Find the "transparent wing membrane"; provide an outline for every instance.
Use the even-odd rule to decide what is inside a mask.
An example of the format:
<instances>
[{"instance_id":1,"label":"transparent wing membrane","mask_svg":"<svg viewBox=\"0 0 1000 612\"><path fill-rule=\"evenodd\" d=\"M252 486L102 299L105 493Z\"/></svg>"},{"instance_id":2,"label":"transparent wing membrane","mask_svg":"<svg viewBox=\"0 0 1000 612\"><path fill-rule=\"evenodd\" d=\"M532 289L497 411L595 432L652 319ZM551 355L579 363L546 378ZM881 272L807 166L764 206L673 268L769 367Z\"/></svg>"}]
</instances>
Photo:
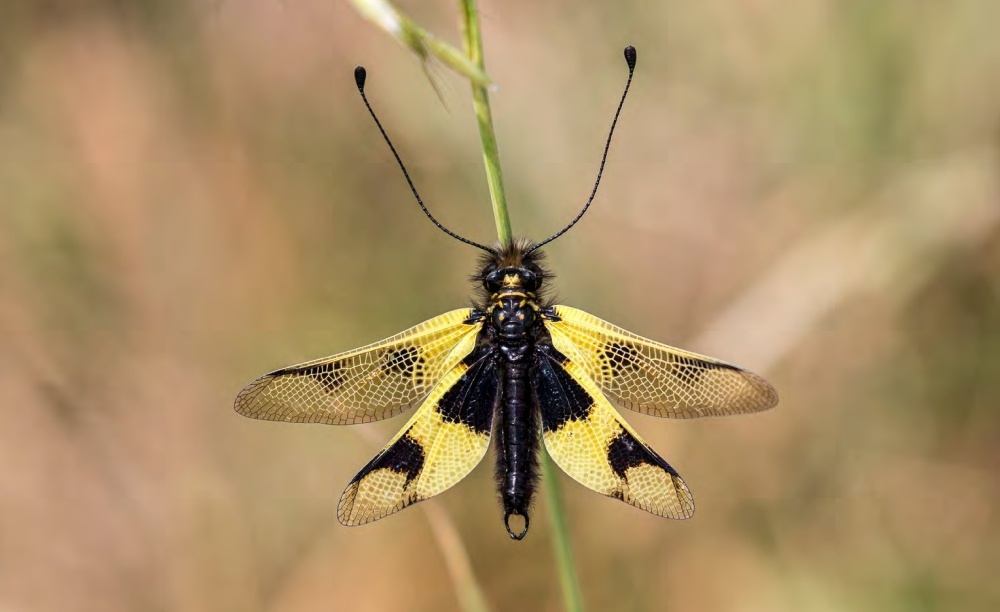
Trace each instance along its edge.
<instances>
[{"instance_id":1,"label":"transparent wing membrane","mask_svg":"<svg viewBox=\"0 0 1000 612\"><path fill-rule=\"evenodd\" d=\"M634 334L580 310L564 306L556 306L555 310L560 320L546 320L545 324L550 333L554 346L585 372L617 406L654 416L680 418L728 415L761 411L776 406L778 399L776 391L767 381L753 373L722 361L661 344Z\"/></svg>"},{"instance_id":2,"label":"transparent wing membrane","mask_svg":"<svg viewBox=\"0 0 1000 612\"><path fill-rule=\"evenodd\" d=\"M480 322L466 323L472 309L460 309L435 317L392 337L358 349L281 369L259 377L240 392L235 401L235 410L244 416L266 420L344 425L375 421L396 415L413 407L426 397L437 382L473 350L477 333L481 327Z\"/></svg>"}]
</instances>

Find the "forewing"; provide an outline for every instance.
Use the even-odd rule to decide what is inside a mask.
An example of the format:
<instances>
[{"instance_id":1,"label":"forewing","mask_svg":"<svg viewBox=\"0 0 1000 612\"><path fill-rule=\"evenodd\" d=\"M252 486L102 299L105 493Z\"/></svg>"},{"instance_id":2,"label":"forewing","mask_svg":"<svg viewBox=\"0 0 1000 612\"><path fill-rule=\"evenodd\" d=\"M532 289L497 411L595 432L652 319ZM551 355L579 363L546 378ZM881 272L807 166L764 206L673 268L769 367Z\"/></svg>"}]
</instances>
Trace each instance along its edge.
<instances>
[{"instance_id":1,"label":"forewing","mask_svg":"<svg viewBox=\"0 0 1000 612\"><path fill-rule=\"evenodd\" d=\"M387 446L353 478L340 499L337 518L345 525L359 525L377 520L444 491L465 477L481 460L488 448L495 406L499 396L499 370L491 348L469 357L445 374L412 418Z\"/></svg>"},{"instance_id":2,"label":"forewing","mask_svg":"<svg viewBox=\"0 0 1000 612\"><path fill-rule=\"evenodd\" d=\"M580 310L564 306L555 306L557 318L544 321L554 346L582 369L617 406L655 416L681 418L728 415L761 411L775 406L778 401L777 392L766 380L751 372L725 362L658 343L632 333Z\"/></svg>"},{"instance_id":3,"label":"forewing","mask_svg":"<svg viewBox=\"0 0 1000 612\"><path fill-rule=\"evenodd\" d=\"M370 422L393 416L411 408L425 398L438 381L472 352L481 322L468 322L472 309L459 309L433 318L388 339L354 350L281 369L262 376L251 383L240 392L235 401L235 410L245 416L264 420L334 424L340 425Z\"/></svg>"},{"instance_id":4,"label":"forewing","mask_svg":"<svg viewBox=\"0 0 1000 612\"><path fill-rule=\"evenodd\" d=\"M594 491L616 498L655 515L677 519L689 518L694 512L693 498L685 483L674 469L651 449L620 417L582 367L560 355L539 354L532 369L532 386L541 411L544 445L556 464L575 480Z\"/></svg>"}]
</instances>

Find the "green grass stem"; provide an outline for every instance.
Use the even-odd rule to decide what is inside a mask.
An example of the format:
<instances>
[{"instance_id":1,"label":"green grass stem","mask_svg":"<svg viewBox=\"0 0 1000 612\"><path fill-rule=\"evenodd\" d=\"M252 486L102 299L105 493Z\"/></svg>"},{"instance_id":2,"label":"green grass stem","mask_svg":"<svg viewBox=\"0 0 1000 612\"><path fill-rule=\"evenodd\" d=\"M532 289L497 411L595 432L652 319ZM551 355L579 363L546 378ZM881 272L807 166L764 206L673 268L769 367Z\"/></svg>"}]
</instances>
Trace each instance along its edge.
<instances>
[{"instance_id":1,"label":"green grass stem","mask_svg":"<svg viewBox=\"0 0 1000 612\"><path fill-rule=\"evenodd\" d=\"M563 595L565 609L569 612L579 612L583 610L582 594L571 547L567 521L555 465L548 453L542 447L540 461L542 470L543 486L553 532L552 536Z\"/></svg>"},{"instance_id":2,"label":"green grass stem","mask_svg":"<svg viewBox=\"0 0 1000 612\"><path fill-rule=\"evenodd\" d=\"M503 244L510 244L512 240L512 232L503 184L498 151L487 87L475 82L471 82L474 108L479 128L488 183L499 242ZM475 0L459 0L463 15L463 33L466 53L473 64L485 73L485 68L481 33Z\"/></svg>"}]
</instances>

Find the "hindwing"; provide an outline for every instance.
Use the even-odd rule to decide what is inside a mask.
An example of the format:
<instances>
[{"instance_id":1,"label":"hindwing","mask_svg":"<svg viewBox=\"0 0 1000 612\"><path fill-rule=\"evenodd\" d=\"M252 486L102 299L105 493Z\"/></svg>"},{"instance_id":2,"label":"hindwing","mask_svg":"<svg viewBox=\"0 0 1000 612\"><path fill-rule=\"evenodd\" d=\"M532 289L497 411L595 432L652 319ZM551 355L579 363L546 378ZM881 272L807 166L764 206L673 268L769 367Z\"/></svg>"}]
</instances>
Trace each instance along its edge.
<instances>
[{"instance_id":1,"label":"hindwing","mask_svg":"<svg viewBox=\"0 0 1000 612\"><path fill-rule=\"evenodd\" d=\"M338 518L344 525L359 525L377 520L444 491L461 480L481 461L489 446L494 414L500 391L500 371L496 363L496 355L488 346L471 355L445 374L410 420L385 448L354 477L344 492L338 506Z\"/></svg>"},{"instance_id":2,"label":"hindwing","mask_svg":"<svg viewBox=\"0 0 1000 612\"><path fill-rule=\"evenodd\" d=\"M395 336L358 349L284 368L259 377L240 392L235 401L235 411L245 416L264 420L319 423L343 425L370 422L393 416L409 409L425 398L437 382L472 352L481 322L469 321L472 309L458 309L428 320Z\"/></svg>"},{"instance_id":3,"label":"hindwing","mask_svg":"<svg viewBox=\"0 0 1000 612\"><path fill-rule=\"evenodd\" d=\"M545 319L545 325L557 350L568 358L618 406L654 416L680 418L727 415L760 411L776 406L778 399L777 392L766 380L751 372L720 360L675 348L644 338L580 310L564 306L554 306L557 317Z\"/></svg>"},{"instance_id":4,"label":"hindwing","mask_svg":"<svg viewBox=\"0 0 1000 612\"><path fill-rule=\"evenodd\" d=\"M655 515L677 519L689 518L694 512L694 503L690 491L677 472L648 446L628 424L624 422L583 368L563 355L552 351L537 351L532 370L532 384L542 419L542 436L547 451L558 466L576 481L597 492L616 498Z\"/></svg>"}]
</instances>

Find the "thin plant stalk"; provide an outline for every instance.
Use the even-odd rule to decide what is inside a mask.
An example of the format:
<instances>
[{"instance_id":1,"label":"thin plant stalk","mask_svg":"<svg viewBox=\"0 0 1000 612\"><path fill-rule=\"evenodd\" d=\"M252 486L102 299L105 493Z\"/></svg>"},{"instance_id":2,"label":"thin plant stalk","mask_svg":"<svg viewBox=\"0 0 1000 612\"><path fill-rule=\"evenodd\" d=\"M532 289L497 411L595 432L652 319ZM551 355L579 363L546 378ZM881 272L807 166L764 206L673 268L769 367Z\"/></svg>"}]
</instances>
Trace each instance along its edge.
<instances>
[{"instance_id":1,"label":"thin plant stalk","mask_svg":"<svg viewBox=\"0 0 1000 612\"><path fill-rule=\"evenodd\" d=\"M570 544L568 526L557 474L552 461L545 450L541 448L541 462L543 485L553 531L553 542L564 600L565 609L570 612L583 611L582 595ZM494 132L487 88L472 81L473 103L480 131L485 165L499 241L503 246L512 242L512 234L500 169L498 149ZM463 13L463 31L466 50L472 62L485 73L481 32L475 0L459 0Z\"/></svg>"},{"instance_id":2,"label":"thin plant stalk","mask_svg":"<svg viewBox=\"0 0 1000 612\"><path fill-rule=\"evenodd\" d=\"M493 124L488 92L486 87L476 82L471 82L474 109L477 119L483 151L483 156L499 241L503 246L512 243L512 234L499 160L499 154ZM463 33L466 52L470 60L481 72L485 73L482 40L477 8L474 0L459 0L463 15Z\"/></svg>"},{"instance_id":3,"label":"thin plant stalk","mask_svg":"<svg viewBox=\"0 0 1000 612\"><path fill-rule=\"evenodd\" d=\"M564 600L565 609L570 612L578 612L583 610L582 594L571 549L567 521L556 469L553 460L542 447L540 460L544 490L553 530L553 541Z\"/></svg>"}]
</instances>

